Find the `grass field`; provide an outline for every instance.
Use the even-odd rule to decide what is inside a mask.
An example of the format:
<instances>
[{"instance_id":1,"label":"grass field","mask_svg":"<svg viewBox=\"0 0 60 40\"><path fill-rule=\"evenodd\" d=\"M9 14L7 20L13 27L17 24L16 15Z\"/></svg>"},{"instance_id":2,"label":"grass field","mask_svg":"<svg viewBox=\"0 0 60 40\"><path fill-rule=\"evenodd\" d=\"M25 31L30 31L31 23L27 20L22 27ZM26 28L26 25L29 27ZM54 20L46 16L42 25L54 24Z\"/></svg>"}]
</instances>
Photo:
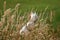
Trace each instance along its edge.
<instances>
[{"instance_id":1,"label":"grass field","mask_svg":"<svg viewBox=\"0 0 60 40\"><path fill-rule=\"evenodd\" d=\"M1 28L0 29L1 32L0 34L1 36L0 36L0 40L28 40L29 39L29 37L32 38L30 40L59 40L60 39L60 35L59 34L60 34L60 30L59 29L60 27L59 26L60 26L59 24L60 24L60 0L6 0L6 6L4 6L4 0L0 0L0 13L1 15L0 15L0 19L1 21L0 21L0 26ZM49 24L47 27L45 27L46 26L46 24L42 24L43 23L46 22L46 21L44 21L41 23L41 25L38 25L39 28L36 28L36 30L33 30L30 35L28 35L29 37L26 37L24 38L24 37L22 37L19 35L19 31L24 23L25 24L28 21L28 18L27 17L29 17L29 14L31 10L32 9L37 12L38 14L40 16L40 12L42 14L44 13L45 9L48 6L48 9L46 10L46 12L45 12L45 17L46 17L46 14L49 14L52 11L53 13L52 14L56 16L53 16L54 18L53 18L53 22L50 24L49 22L49 20L47 21L47 24ZM16 4L19 3L20 5L17 11L17 9L15 10ZM54 29L56 29L58 25L59 28L58 28L58 31L56 32L55 34ZM22 19L20 20L19 18L20 16L24 16L25 18ZM10 19L10 17L15 16L13 19ZM38 22L41 22L39 21L40 19L35 23L40 24ZM51 27L51 24L53 25L52 27L54 27L54 29L49 27ZM42 29L40 28L41 25L43 25ZM40 30L42 34L39 34ZM49 16L52 17L49 15L47 17L49 17ZM13 10L12 13L11 10ZM4 18L1 20L1 18ZM4 7L6 8L4 9ZM10 10L9 8L11 8ZM6 11L8 9L8 11ZM10 12L11 14L9 14ZM4 19L6 20L4 21ZM4 21L3 23L2 21ZM4 15L6 15L4 16ZM44 20L46 20L44 19ZM10 26L8 27L8 26ZM45 29L47 29L45 30ZM59 32L57 33L57 32ZM49 35L51 35L49 36ZM14 10L13 9L14 9ZM41 17L40 17L41 18ZM7 18L7 19L6 19ZM49 18L48 18L49 19ZM19 23L20 22L20 23ZM43 27L44 27L44 28ZM40 29L41 29L41 30ZM11 35L10 34L11 34ZM48 35L48 36L47 35ZM36 39L35 39L36 38Z\"/></svg>"},{"instance_id":2,"label":"grass field","mask_svg":"<svg viewBox=\"0 0 60 40\"><path fill-rule=\"evenodd\" d=\"M60 0L6 0L7 4L6 8L11 8L9 7L14 8L14 6L18 3L20 3L21 4L20 9L24 11L27 11L31 9L32 8L36 8L38 11L43 10L45 10L43 9L47 6L49 6L49 10L51 10L55 11L56 15L55 20L56 22L60 22ZM3 9L3 4L4 0L0 0L0 9Z\"/></svg>"}]
</instances>

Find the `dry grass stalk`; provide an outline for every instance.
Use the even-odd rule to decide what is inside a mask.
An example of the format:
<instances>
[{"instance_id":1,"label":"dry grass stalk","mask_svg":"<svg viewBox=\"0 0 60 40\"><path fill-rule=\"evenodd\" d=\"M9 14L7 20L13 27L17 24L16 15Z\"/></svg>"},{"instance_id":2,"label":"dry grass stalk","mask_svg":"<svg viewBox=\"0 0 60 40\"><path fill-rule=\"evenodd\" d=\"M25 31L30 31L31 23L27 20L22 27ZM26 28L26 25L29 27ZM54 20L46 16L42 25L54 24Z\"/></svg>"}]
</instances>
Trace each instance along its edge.
<instances>
[{"instance_id":1,"label":"dry grass stalk","mask_svg":"<svg viewBox=\"0 0 60 40\"><path fill-rule=\"evenodd\" d=\"M8 15L10 15L11 11L11 8L8 9L5 11L4 12L3 18L4 17Z\"/></svg>"},{"instance_id":2,"label":"dry grass stalk","mask_svg":"<svg viewBox=\"0 0 60 40\"><path fill-rule=\"evenodd\" d=\"M7 32L9 27L9 23L8 23L3 30L5 32Z\"/></svg>"},{"instance_id":3,"label":"dry grass stalk","mask_svg":"<svg viewBox=\"0 0 60 40\"><path fill-rule=\"evenodd\" d=\"M19 8L20 4L19 3L15 6L15 10L17 10Z\"/></svg>"},{"instance_id":4,"label":"dry grass stalk","mask_svg":"<svg viewBox=\"0 0 60 40\"><path fill-rule=\"evenodd\" d=\"M3 25L3 24L0 20L0 27L4 26Z\"/></svg>"},{"instance_id":5,"label":"dry grass stalk","mask_svg":"<svg viewBox=\"0 0 60 40\"><path fill-rule=\"evenodd\" d=\"M4 1L4 6L3 4L4 10L5 12L6 8L6 1Z\"/></svg>"},{"instance_id":6,"label":"dry grass stalk","mask_svg":"<svg viewBox=\"0 0 60 40\"><path fill-rule=\"evenodd\" d=\"M51 10L50 17L50 22L52 22L53 16L53 14Z\"/></svg>"},{"instance_id":7,"label":"dry grass stalk","mask_svg":"<svg viewBox=\"0 0 60 40\"><path fill-rule=\"evenodd\" d=\"M18 14L18 10L20 5L19 3L14 7L16 8L14 8L17 14Z\"/></svg>"}]
</instances>

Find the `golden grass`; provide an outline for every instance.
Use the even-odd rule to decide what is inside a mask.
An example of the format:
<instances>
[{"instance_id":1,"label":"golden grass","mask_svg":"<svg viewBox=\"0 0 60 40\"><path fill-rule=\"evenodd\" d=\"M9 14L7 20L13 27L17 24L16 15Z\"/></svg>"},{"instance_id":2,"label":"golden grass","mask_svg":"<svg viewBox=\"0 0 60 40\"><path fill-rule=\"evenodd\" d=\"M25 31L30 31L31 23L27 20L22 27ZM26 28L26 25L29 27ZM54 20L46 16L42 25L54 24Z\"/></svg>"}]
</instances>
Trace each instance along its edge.
<instances>
[{"instance_id":1,"label":"golden grass","mask_svg":"<svg viewBox=\"0 0 60 40\"><path fill-rule=\"evenodd\" d=\"M43 19L44 15L47 15L45 13L48 8L48 7L44 9L46 10L42 13L40 13L38 19L35 24L36 28L32 31L30 31L29 35L26 36L24 35L21 36L19 33L19 31L26 22L25 21L28 20L29 20L29 15L31 14L27 14L27 19L24 21L24 20L25 14L24 16L20 16L18 15L18 11L20 4L19 3L15 6L13 14L10 8L8 9L6 9L6 2L4 2L4 16L3 14L0 22L0 40L58 40L56 35L55 35L53 30L55 29L51 28L51 26L48 22L47 24L48 16L47 16L44 18ZM51 14L50 16L50 20L48 21L52 21L53 17L52 18L53 15L52 14L52 10L50 14Z\"/></svg>"}]
</instances>

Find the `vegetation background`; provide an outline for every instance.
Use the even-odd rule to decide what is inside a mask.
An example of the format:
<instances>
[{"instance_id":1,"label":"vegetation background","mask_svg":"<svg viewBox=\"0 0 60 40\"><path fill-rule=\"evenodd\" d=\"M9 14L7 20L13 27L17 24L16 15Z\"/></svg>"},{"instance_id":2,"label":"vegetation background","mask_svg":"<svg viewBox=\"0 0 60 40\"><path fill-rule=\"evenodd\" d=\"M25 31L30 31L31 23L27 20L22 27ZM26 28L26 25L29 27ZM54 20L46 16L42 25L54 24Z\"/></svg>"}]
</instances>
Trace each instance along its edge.
<instances>
[{"instance_id":1,"label":"vegetation background","mask_svg":"<svg viewBox=\"0 0 60 40\"><path fill-rule=\"evenodd\" d=\"M60 22L60 0L6 0L7 4L6 8L14 8L14 6L18 3L20 3L21 4L20 9L24 11L27 11L32 8L37 8L37 10L41 10L42 8L42 10L47 6L49 6L49 10L54 10L56 14L55 21L56 23ZM0 0L0 10L3 10L3 4L5 0Z\"/></svg>"},{"instance_id":2,"label":"vegetation background","mask_svg":"<svg viewBox=\"0 0 60 40\"><path fill-rule=\"evenodd\" d=\"M41 10L43 12L46 7L48 6L47 12L46 13L50 12L48 11L53 11L55 13L55 17L53 18L53 22L52 23L55 29L58 27L60 28L60 0L0 0L0 12L1 14L1 11L3 16L4 8L4 1L6 1L6 9L11 8L12 8L12 9L16 7L14 6L18 3L20 3L19 10L18 9L19 13L19 14L22 14L19 16L23 16L25 14L26 16L25 12L31 11L32 7L36 12L37 9L38 14ZM1 17L2 17L0 14L0 19L1 21ZM58 32L58 34L60 38L60 36ZM60 31L58 31L59 33L60 32ZM21 12L22 13L20 13L20 12ZM13 40L13 39L12 38L12 40ZM47 40L48 40L48 39L47 38ZM58 40L58 39L57 38L57 40Z\"/></svg>"}]
</instances>

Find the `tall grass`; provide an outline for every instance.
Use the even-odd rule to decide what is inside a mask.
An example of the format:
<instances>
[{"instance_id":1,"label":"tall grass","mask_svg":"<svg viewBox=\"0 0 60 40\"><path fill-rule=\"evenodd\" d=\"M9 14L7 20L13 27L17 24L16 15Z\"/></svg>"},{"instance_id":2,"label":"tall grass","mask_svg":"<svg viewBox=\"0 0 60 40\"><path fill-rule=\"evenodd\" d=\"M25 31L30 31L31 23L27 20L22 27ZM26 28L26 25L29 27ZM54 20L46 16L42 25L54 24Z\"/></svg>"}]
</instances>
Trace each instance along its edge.
<instances>
[{"instance_id":1,"label":"tall grass","mask_svg":"<svg viewBox=\"0 0 60 40\"><path fill-rule=\"evenodd\" d=\"M15 6L15 8L12 9L10 7L9 9L6 9L6 1L4 2L4 12L3 12L3 15L1 15L1 21L0 21L0 40L58 40L57 36L54 34L54 29L53 28L51 28L51 24L52 24L51 22L52 22L53 19L53 12L52 11L47 13L45 12L47 11L48 7L47 7L44 9L44 12L41 12L38 14L38 20L35 23L36 28L33 31L30 31L29 35L26 36L23 35L22 36L19 34L19 31L22 27L29 20L30 12L32 12L30 11L30 12L24 12L23 14L25 15L23 15L21 14L21 12L19 13L19 6L21 5L19 3ZM49 16L49 14L51 15ZM22 15L21 17L20 15ZM46 16L45 15L46 15ZM50 23L51 23L51 24Z\"/></svg>"}]
</instances>

